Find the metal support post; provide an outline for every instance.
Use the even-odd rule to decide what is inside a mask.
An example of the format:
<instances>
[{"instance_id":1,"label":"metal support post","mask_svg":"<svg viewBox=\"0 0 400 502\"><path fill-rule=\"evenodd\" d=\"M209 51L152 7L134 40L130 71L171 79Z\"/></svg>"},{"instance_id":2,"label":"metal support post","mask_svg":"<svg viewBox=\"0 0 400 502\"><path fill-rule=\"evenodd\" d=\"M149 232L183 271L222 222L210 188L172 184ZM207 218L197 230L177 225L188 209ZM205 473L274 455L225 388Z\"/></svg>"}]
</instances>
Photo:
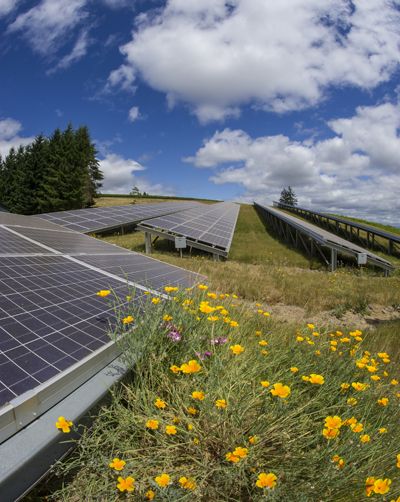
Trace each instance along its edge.
<instances>
[{"instance_id":1,"label":"metal support post","mask_svg":"<svg viewBox=\"0 0 400 502\"><path fill-rule=\"evenodd\" d=\"M145 250L146 254L151 254L152 250L151 232L145 232Z\"/></svg>"},{"instance_id":2,"label":"metal support post","mask_svg":"<svg viewBox=\"0 0 400 502\"><path fill-rule=\"evenodd\" d=\"M332 272L336 270L337 268L337 250L333 248L331 248L331 258L330 267Z\"/></svg>"}]
</instances>

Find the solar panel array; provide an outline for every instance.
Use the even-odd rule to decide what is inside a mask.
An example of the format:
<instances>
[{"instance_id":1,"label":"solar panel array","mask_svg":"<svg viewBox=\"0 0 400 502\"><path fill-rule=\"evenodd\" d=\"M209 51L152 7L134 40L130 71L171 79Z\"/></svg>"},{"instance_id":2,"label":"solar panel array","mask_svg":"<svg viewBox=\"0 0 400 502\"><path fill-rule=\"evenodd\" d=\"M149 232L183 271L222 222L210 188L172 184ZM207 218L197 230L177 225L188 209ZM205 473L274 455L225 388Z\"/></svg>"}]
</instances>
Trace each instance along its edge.
<instances>
[{"instance_id":1,"label":"solar panel array","mask_svg":"<svg viewBox=\"0 0 400 502\"><path fill-rule=\"evenodd\" d=\"M115 315L114 306L104 298L97 296L96 292L102 289L114 290L116 301L126 305L126 295L132 296L132 302L140 303L146 290L161 291L166 284L189 286L198 280L198 275L75 232L69 231L33 217L24 217L1 213L0 218L0 407L16 397L41 385L49 379L82 360L110 341L108 333L119 322ZM37 228L41 221L43 228Z\"/></svg>"},{"instance_id":2,"label":"solar panel array","mask_svg":"<svg viewBox=\"0 0 400 502\"><path fill-rule=\"evenodd\" d=\"M377 266L387 270L393 269L393 265L388 261L361 247L336 235L307 222L286 213L278 209L273 208L254 203L256 208L280 220L301 233L306 235L322 246L337 250L343 253L355 256L361 253L367 255L368 261Z\"/></svg>"},{"instance_id":3,"label":"solar panel array","mask_svg":"<svg viewBox=\"0 0 400 502\"><path fill-rule=\"evenodd\" d=\"M134 224L147 219L162 215L169 214L203 205L201 203L189 201L183 202L148 203L140 204L133 204L121 206L115 206L64 211L40 214L38 217L74 231L85 233L109 229L129 224Z\"/></svg>"},{"instance_id":4,"label":"solar panel array","mask_svg":"<svg viewBox=\"0 0 400 502\"><path fill-rule=\"evenodd\" d=\"M227 202L222 202L210 205L203 205L177 213L151 219L140 224L138 228L147 231L156 230L165 234L169 234L187 237L189 246L196 247L195 243L203 243L211 248L221 251L221 254L227 255L230 248L240 207L238 204Z\"/></svg>"},{"instance_id":5,"label":"solar panel array","mask_svg":"<svg viewBox=\"0 0 400 502\"><path fill-rule=\"evenodd\" d=\"M334 216L326 213L315 211L308 209L296 206L292 206L278 202L274 202L274 205L290 211L312 217L313 215L327 219L335 222L344 224L384 238L400 244L400 235L392 233L382 229L366 224L352 221L340 216Z\"/></svg>"}]
</instances>

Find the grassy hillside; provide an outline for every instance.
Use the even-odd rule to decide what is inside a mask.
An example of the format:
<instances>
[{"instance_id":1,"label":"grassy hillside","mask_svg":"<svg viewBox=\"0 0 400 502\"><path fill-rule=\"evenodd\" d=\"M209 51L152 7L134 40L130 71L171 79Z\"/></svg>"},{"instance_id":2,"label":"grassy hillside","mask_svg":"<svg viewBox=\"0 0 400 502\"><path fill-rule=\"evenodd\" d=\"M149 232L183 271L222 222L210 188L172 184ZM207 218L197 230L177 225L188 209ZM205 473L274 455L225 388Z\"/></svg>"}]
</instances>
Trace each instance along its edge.
<instances>
[{"instance_id":1,"label":"grassy hillside","mask_svg":"<svg viewBox=\"0 0 400 502\"><path fill-rule=\"evenodd\" d=\"M288 319L304 315L314 315L328 310L342 317L349 309L361 314L367 312L369 304L376 304L395 309L400 307L400 274L397 272L387 279L368 269L344 268L334 273L327 273L325 267L318 261L311 261L297 250L288 247L266 231L253 207L249 205L242 205L228 261L213 262L208 254L194 251L191 257L187 254L181 259L169 241L160 239L155 243L153 257L207 275L211 288L230 293L237 293L250 302L259 300L278 311L283 305L292 309L282 309L282 316L287 315ZM107 241L138 252L144 252L144 234L139 232L129 234L104 237Z\"/></svg>"}]
</instances>

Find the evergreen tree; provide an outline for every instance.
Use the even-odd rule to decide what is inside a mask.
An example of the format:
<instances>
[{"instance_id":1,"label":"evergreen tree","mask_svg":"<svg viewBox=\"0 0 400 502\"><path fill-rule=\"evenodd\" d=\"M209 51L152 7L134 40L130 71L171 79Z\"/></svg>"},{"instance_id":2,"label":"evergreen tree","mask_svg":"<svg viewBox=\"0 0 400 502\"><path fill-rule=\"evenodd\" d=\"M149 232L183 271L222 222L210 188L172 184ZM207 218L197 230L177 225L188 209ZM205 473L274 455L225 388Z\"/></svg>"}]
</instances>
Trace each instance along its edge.
<instances>
[{"instance_id":1,"label":"evergreen tree","mask_svg":"<svg viewBox=\"0 0 400 502\"><path fill-rule=\"evenodd\" d=\"M93 204L103 176L99 168L96 149L91 141L87 127L80 127L76 132L70 124L64 132L57 128L49 139L40 134L28 147L20 147L16 152L13 148L3 160L0 156L0 204L11 211L23 214L30 214L88 207Z\"/></svg>"},{"instance_id":2,"label":"evergreen tree","mask_svg":"<svg viewBox=\"0 0 400 502\"><path fill-rule=\"evenodd\" d=\"M297 198L295 193L292 188L288 185L287 189L285 188L282 189L279 201L279 203L284 204L286 204L292 206L296 206L297 204Z\"/></svg>"}]
</instances>

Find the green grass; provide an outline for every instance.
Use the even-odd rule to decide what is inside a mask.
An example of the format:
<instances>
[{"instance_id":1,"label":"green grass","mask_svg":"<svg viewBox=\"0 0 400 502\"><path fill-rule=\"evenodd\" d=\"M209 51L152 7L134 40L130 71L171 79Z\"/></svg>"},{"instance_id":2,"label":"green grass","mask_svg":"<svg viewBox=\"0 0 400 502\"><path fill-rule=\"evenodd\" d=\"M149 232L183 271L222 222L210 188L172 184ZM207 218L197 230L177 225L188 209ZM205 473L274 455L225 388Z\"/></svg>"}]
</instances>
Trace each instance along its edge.
<instances>
[{"instance_id":1,"label":"green grass","mask_svg":"<svg viewBox=\"0 0 400 502\"><path fill-rule=\"evenodd\" d=\"M389 225L382 224L377 222L374 222L362 219L345 216L334 214L332 216L343 217L351 221L373 226L374 227L396 234L400 235L400 228Z\"/></svg>"},{"instance_id":2,"label":"green grass","mask_svg":"<svg viewBox=\"0 0 400 502\"><path fill-rule=\"evenodd\" d=\"M49 500L74 502L123 500L117 489L117 477L135 477L135 490L131 495L132 500L144 500L144 494L151 488L159 501L238 501L343 502L371 500L365 497L365 481L369 476L392 479L388 501L400 495L400 470L395 466L400 436L398 425L400 419L399 386L389 383L400 374L394 363L385 364L375 352L384 352L394 335L392 328L379 338L366 335L364 342L343 330L343 335L322 330L314 337L315 330L302 326L282 325L239 300L215 300L188 293L189 307L183 309L183 299L154 306L149 302L144 313L131 311L138 320L137 328L119 339L127 364L134 369L129 380L113 391L112 402L101 409L91 429L85 429L73 456L59 465L58 474L62 487L50 495ZM353 432L348 424L341 426L337 438L328 441L322 434L326 417L334 414L345 420L355 417L363 426L363 432ZM222 321L219 311L201 314L198 306L203 298L216 308L220 303L227 309L229 317L240 323L236 328ZM174 374L170 365L179 365L192 359L198 360L201 370L191 374ZM256 481L261 472L277 475L276 486L271 490L257 488ZM167 313L183 336L180 342L173 342L167 335L170 329L162 320ZM364 363L375 368L382 380L374 382L367 367L360 368L354 363L361 360L365 350L372 352ZM290 387L290 396L273 397L271 390L278 381ZM238 447L248 448L243 459L234 464L225 455ZM365 391L341 390L341 383L363 382L369 385ZM122 472L114 472L108 465L116 456L127 462ZM303 381L302 377L312 373L324 376L324 383L320 385ZM172 478L167 488L159 488L154 479L163 472ZM182 489L178 480L183 476L194 480L194 490ZM345 462L344 469L338 469L331 458L338 454ZM145 427L148 419L158 420L158 429L153 431ZM209 340L228 336L228 342L215 347ZM192 391L204 391L205 398L201 401L191 398ZM239 343L245 351L235 356L229 348ZM175 424L177 434L170 436L165 433L165 426ZM226 409L215 408L216 399L226 399ZM163 410L154 405L157 397L167 404ZM376 402L383 397L389 398L389 404L383 407ZM196 354L211 351L211 355L202 361ZM211 323L207 318L216 313L221 319ZM370 442L362 443L361 436L370 435ZM346 401L351 397L358 401L352 406ZM188 412L189 406L196 408L195 416ZM256 436L255 445L249 442L250 436ZM292 373L290 367L298 367L298 373ZM383 426L389 432L378 433ZM259 346L264 339L268 346Z\"/></svg>"},{"instance_id":3,"label":"green grass","mask_svg":"<svg viewBox=\"0 0 400 502\"><path fill-rule=\"evenodd\" d=\"M385 278L370 269L343 268L334 273L327 273L326 268L318 261L311 261L299 251L289 247L267 232L253 207L242 204L228 261L213 262L208 253L195 252L190 256L186 252L181 260L172 243L164 239L158 239L154 246L153 257L206 275L212 288L232 293L238 293L249 302L258 299L272 307L278 304L300 307L311 315L323 311L333 310L343 315L346 311L354 309L358 312L370 303L386 306L400 307L400 272L395 273L392 277ZM144 235L140 231L129 234L108 236L105 240L138 252L144 252ZM294 320L288 312L288 319Z\"/></svg>"}]
</instances>

